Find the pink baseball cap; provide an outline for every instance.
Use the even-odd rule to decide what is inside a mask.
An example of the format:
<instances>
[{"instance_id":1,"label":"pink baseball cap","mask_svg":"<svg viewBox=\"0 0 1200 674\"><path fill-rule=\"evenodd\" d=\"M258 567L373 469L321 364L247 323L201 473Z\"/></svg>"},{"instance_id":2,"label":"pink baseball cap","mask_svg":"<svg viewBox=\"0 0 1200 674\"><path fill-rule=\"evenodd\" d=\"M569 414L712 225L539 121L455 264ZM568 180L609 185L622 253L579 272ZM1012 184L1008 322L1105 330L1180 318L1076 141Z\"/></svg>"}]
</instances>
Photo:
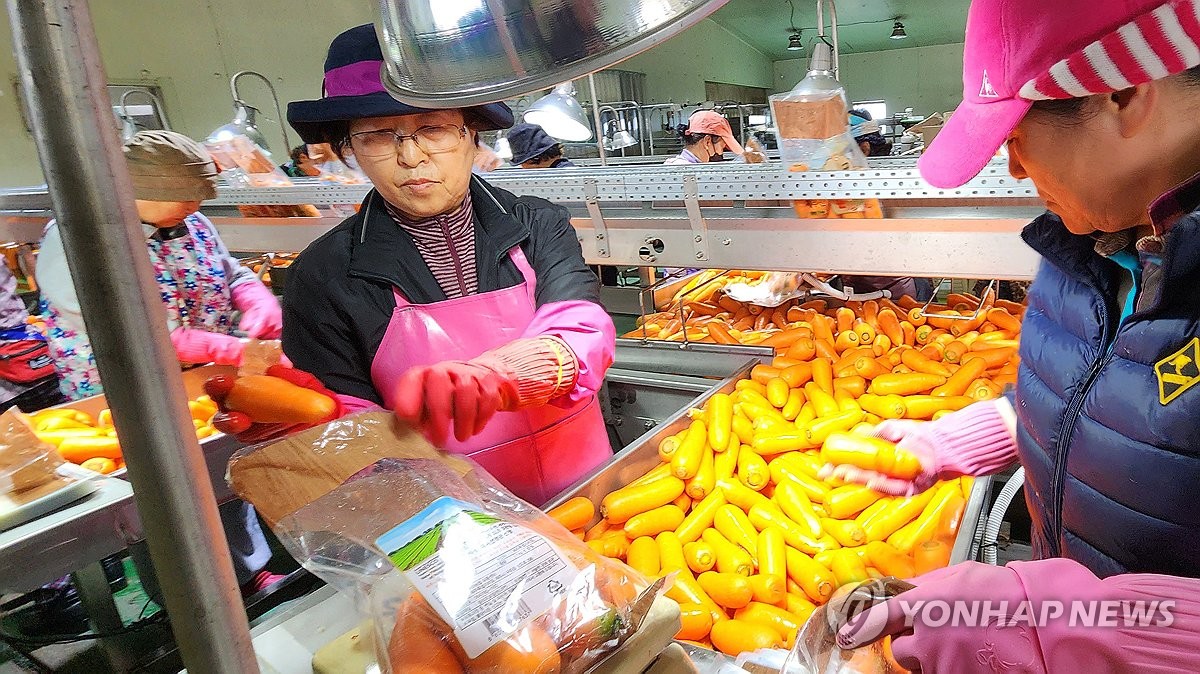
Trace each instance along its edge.
<instances>
[{"instance_id":1,"label":"pink baseball cap","mask_svg":"<svg viewBox=\"0 0 1200 674\"><path fill-rule=\"evenodd\" d=\"M729 150L737 154L743 154L744 150L741 145L733 136L729 121L718 113L711 110L699 110L689 117L687 132L691 134L702 133L720 137L725 143Z\"/></svg>"},{"instance_id":2,"label":"pink baseball cap","mask_svg":"<svg viewBox=\"0 0 1200 674\"><path fill-rule=\"evenodd\" d=\"M1200 0L973 0L966 25L963 101L919 161L920 172L929 183L943 189L958 188L972 179L983 169L1037 100L1065 99L1112 92L1166 77L1200 65Z\"/></svg>"}]
</instances>

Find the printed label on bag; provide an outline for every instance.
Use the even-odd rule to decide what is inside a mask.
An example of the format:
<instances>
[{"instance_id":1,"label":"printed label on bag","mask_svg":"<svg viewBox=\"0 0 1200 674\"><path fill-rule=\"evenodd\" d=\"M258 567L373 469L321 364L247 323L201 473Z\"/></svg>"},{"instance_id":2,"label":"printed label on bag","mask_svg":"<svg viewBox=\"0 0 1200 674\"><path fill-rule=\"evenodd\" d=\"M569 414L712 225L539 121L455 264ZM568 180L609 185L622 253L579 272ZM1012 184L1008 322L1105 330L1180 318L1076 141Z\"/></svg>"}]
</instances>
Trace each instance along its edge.
<instances>
[{"instance_id":1,"label":"printed label on bag","mask_svg":"<svg viewBox=\"0 0 1200 674\"><path fill-rule=\"evenodd\" d=\"M474 658L550 609L556 597L573 585L579 571L548 539L524 527L478 511L479 507L443 496L411 518L379 537L376 543L438 613L451 625L467 656Z\"/></svg>"}]
</instances>

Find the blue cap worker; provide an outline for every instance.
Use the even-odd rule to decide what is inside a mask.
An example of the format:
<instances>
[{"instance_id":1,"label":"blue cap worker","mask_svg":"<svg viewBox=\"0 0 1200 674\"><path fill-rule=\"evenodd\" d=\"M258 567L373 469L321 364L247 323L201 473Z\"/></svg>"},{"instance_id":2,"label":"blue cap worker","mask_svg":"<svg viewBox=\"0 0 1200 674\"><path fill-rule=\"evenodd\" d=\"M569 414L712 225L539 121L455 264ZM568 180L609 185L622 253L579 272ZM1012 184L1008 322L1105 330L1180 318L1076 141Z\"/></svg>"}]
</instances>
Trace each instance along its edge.
<instances>
[{"instance_id":1,"label":"blue cap worker","mask_svg":"<svg viewBox=\"0 0 1200 674\"><path fill-rule=\"evenodd\" d=\"M575 165L563 156L561 143L552 137L539 125L524 123L516 125L508 132L507 137L513 155L511 161L513 165L528 169L571 167Z\"/></svg>"},{"instance_id":2,"label":"blue cap worker","mask_svg":"<svg viewBox=\"0 0 1200 674\"><path fill-rule=\"evenodd\" d=\"M873 119L869 111L856 109L849 112L849 121L851 128L851 134L865 156L890 156L892 149L892 144L881 133L882 129L881 125Z\"/></svg>"}]
</instances>

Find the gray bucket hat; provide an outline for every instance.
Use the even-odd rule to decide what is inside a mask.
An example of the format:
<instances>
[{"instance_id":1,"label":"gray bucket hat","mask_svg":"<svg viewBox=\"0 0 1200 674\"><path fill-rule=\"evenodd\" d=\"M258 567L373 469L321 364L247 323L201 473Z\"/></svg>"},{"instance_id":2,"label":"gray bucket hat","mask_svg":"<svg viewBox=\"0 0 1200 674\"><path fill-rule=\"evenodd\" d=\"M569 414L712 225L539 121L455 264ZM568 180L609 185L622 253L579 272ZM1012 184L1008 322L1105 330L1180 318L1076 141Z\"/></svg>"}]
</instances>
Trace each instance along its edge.
<instances>
[{"instance_id":1,"label":"gray bucket hat","mask_svg":"<svg viewBox=\"0 0 1200 674\"><path fill-rule=\"evenodd\" d=\"M136 199L150 201L183 202L208 200L216 197L217 168L210 155L201 144L181 134L169 131L154 130L138 132L124 145L124 153L133 184Z\"/></svg>"}]
</instances>

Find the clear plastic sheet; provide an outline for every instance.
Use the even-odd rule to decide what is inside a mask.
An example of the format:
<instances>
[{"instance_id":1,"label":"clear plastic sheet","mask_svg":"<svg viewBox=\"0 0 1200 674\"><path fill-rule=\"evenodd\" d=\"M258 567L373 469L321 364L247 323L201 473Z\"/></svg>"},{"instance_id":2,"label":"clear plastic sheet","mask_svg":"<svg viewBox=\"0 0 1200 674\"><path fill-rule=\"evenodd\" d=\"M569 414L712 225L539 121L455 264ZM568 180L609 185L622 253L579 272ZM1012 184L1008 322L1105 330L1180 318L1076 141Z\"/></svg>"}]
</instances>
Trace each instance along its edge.
<instances>
[{"instance_id":1,"label":"clear plastic sheet","mask_svg":"<svg viewBox=\"0 0 1200 674\"><path fill-rule=\"evenodd\" d=\"M913 587L912 583L892 577L871 580L855 585L843 585L826 604L819 607L800 630L794 647L780 674L889 674L905 672L891 657L888 640L882 640L851 650L844 650L838 646L836 639L838 630L856 616L870 608Z\"/></svg>"},{"instance_id":2,"label":"clear plastic sheet","mask_svg":"<svg viewBox=\"0 0 1200 674\"><path fill-rule=\"evenodd\" d=\"M233 185L241 187L272 187L293 185L292 181L271 160L266 152L245 135L237 135L227 139L206 141L205 146L217 164L223 177Z\"/></svg>"},{"instance_id":3,"label":"clear plastic sheet","mask_svg":"<svg viewBox=\"0 0 1200 674\"><path fill-rule=\"evenodd\" d=\"M384 671L583 672L611 654L637 630L659 590L625 565L597 554L545 514L511 494L478 466L458 456L440 453L388 413L368 413L342 419L271 444L253 448L234 458L230 471L235 490L261 510L288 551L308 569L354 599L362 614L373 621L377 656Z\"/></svg>"}]
</instances>

